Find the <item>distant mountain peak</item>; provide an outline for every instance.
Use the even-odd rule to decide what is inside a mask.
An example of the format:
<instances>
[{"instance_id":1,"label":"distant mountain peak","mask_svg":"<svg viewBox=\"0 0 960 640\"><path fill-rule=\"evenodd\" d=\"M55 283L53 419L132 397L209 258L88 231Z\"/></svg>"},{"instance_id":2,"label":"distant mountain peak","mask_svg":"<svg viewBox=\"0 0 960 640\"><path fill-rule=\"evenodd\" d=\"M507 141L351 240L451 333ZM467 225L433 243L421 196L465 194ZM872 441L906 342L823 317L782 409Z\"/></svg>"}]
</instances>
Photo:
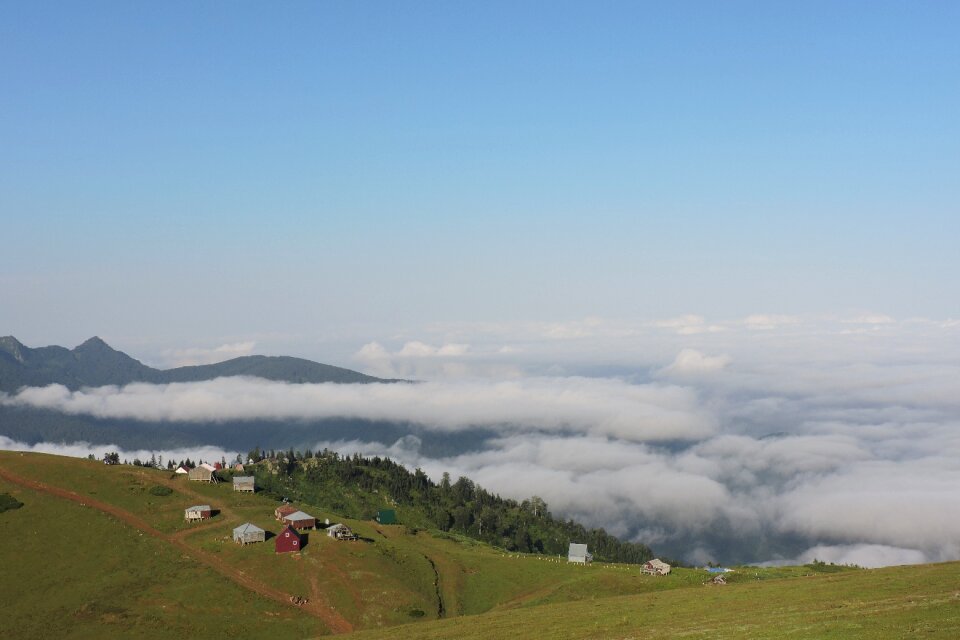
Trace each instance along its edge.
<instances>
[{"instance_id":1,"label":"distant mountain peak","mask_svg":"<svg viewBox=\"0 0 960 640\"><path fill-rule=\"evenodd\" d=\"M34 349L25 346L11 336L0 339L0 391L12 392L23 386L43 386L51 384L61 384L72 390L87 386L124 385L135 382L157 383L192 382L211 380L222 377L249 376L291 383L354 383L397 382L373 377L351 370L293 357L281 356L244 356L218 363L161 370L147 366L121 351L114 349L98 336L92 337L71 350L58 346L51 346ZM18 364L11 362L12 357Z\"/></svg>"},{"instance_id":2,"label":"distant mountain peak","mask_svg":"<svg viewBox=\"0 0 960 640\"><path fill-rule=\"evenodd\" d=\"M24 362L23 351L26 347L13 336L4 336L0 338L0 350L11 354L18 362L22 363Z\"/></svg>"},{"instance_id":3,"label":"distant mountain peak","mask_svg":"<svg viewBox=\"0 0 960 640\"><path fill-rule=\"evenodd\" d=\"M82 343L76 348L105 348L113 350L107 343L98 336L93 336Z\"/></svg>"}]
</instances>

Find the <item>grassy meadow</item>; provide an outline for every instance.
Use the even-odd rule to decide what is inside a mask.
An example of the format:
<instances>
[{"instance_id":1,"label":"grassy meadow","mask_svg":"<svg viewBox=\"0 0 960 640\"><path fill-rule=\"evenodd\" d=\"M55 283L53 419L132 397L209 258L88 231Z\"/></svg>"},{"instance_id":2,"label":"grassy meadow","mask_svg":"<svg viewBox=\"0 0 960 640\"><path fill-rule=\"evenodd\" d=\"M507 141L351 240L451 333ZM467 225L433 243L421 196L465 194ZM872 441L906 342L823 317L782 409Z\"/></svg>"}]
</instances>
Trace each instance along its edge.
<instances>
[{"instance_id":1,"label":"grassy meadow","mask_svg":"<svg viewBox=\"0 0 960 640\"><path fill-rule=\"evenodd\" d=\"M150 638L223 632L251 638L291 634L295 637L314 637L352 628L358 638L382 638L387 626L394 638L788 638L960 637L960 563L866 570L829 566L736 569L725 586L704 585L710 576L702 570L678 569L666 577L642 576L636 566L598 563L587 566L571 565L561 558L504 552L466 537L435 531L344 519L321 504L297 504L320 519L346 523L362 538L354 542L335 541L320 530L311 532L302 553L275 555L272 541L240 547L231 541L231 528L248 520L274 534L280 529L272 514L278 503L265 495L234 493L229 483L208 486L164 471L44 455L0 452L0 469L118 507L154 531L145 532L102 511L0 479L0 489L24 506L0 513L0 561L4 569L0 589L0 638L35 638L52 634L73 639L120 632ZM212 520L192 525L183 521L184 507L207 502L218 512ZM308 597L315 610L297 609L276 594ZM323 615L331 610L343 623L339 628Z\"/></svg>"}]
</instances>

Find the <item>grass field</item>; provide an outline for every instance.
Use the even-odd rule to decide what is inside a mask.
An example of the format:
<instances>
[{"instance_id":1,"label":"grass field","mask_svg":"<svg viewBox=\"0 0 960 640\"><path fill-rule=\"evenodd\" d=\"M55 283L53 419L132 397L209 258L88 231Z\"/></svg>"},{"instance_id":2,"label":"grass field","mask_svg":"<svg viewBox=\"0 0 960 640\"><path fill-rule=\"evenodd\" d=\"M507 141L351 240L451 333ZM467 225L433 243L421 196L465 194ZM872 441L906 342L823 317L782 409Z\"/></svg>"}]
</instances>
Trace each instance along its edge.
<instances>
[{"instance_id":1,"label":"grass field","mask_svg":"<svg viewBox=\"0 0 960 640\"><path fill-rule=\"evenodd\" d=\"M228 484L205 485L162 471L35 454L0 452L0 470L44 484L45 491L0 479L0 494L8 493L25 506L0 513L2 579L0 583L0 637L29 638L53 635L80 638L125 633L146 637L224 632L255 638L283 634L306 637L356 630L356 637L383 637L385 626L397 638L654 638L664 637L814 638L960 637L960 563L866 571L834 567L738 568L726 586L704 586L709 576L701 570L680 569L665 577L643 576L635 566L596 564L583 567L555 558L507 553L459 536L341 518L321 505L298 505L321 519L344 522L363 538L355 542L338 542L315 530L302 553L275 555L272 542L239 547L231 541L231 528L247 520L275 533L280 528L271 515L277 503L265 496L235 493ZM220 512L210 521L194 525L183 522L183 508L202 501ZM308 596L310 603L302 609L288 604L288 595ZM150 490L158 485L174 490L160 497Z\"/></svg>"}]
</instances>

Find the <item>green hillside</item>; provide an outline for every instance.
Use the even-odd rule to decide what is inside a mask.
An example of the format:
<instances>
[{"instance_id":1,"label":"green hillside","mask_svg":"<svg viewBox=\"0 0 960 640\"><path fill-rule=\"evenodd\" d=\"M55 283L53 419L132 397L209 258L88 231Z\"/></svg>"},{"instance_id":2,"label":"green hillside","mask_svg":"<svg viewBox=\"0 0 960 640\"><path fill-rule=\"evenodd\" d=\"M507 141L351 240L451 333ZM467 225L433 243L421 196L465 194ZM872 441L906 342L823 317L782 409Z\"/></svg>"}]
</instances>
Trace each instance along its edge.
<instances>
[{"instance_id":1,"label":"green hillside","mask_svg":"<svg viewBox=\"0 0 960 640\"><path fill-rule=\"evenodd\" d=\"M589 566L570 565L555 556L509 552L456 533L346 518L319 501L300 500L295 505L322 519L347 523L361 539L344 543L312 531L302 553L275 555L272 540L240 548L229 539L233 527L247 520L275 533L280 529L272 514L279 503L264 491L252 495L233 492L230 483L206 485L160 470L43 455L0 452L0 494L23 506L0 512L0 565L4 569L0 583L0 638L136 636L140 637L199 636L217 633L255 638L288 634L304 638L351 631L359 637L383 637L386 626L395 638L844 637L956 637L960 629L960 563L866 571L826 565L772 569L738 568L726 586L705 586L710 575L698 569L678 569L666 577L642 576L635 565L596 563ZM217 511L212 519L201 524L185 523L183 509L205 502ZM308 599L302 607L289 603L290 595Z\"/></svg>"}]
</instances>

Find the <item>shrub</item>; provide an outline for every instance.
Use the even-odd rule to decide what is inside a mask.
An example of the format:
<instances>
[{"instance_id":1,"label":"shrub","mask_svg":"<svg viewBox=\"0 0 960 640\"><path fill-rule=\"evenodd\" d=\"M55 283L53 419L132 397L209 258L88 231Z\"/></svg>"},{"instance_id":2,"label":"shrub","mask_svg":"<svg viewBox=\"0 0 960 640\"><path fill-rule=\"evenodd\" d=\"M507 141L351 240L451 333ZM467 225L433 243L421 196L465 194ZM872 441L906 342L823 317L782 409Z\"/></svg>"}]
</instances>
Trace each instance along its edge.
<instances>
[{"instance_id":1,"label":"shrub","mask_svg":"<svg viewBox=\"0 0 960 640\"><path fill-rule=\"evenodd\" d=\"M0 496L0 513L10 510L18 509L23 506L23 503L19 501L12 496L6 493L2 493Z\"/></svg>"},{"instance_id":2,"label":"shrub","mask_svg":"<svg viewBox=\"0 0 960 640\"><path fill-rule=\"evenodd\" d=\"M154 485L149 491L149 493L155 496L166 496L171 495L173 491L171 488L159 485Z\"/></svg>"}]
</instances>

